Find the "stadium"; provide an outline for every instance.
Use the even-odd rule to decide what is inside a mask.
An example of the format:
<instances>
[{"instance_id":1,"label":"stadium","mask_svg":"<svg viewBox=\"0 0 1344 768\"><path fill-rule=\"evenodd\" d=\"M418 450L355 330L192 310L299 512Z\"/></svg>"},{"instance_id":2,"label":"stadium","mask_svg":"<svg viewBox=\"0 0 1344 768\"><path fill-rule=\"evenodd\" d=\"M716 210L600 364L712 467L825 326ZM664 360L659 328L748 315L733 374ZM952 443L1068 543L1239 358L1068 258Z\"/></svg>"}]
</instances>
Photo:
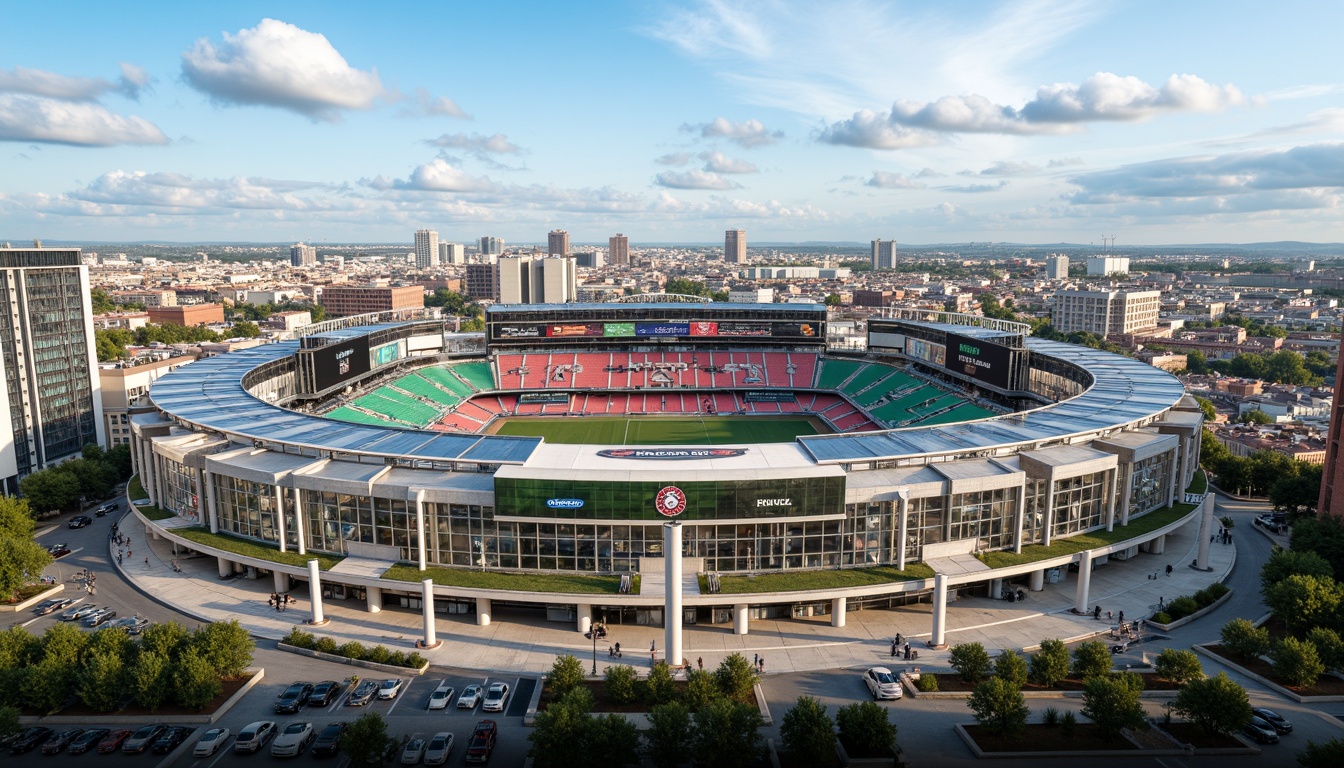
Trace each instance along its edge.
<instances>
[{"instance_id":1,"label":"stadium","mask_svg":"<svg viewBox=\"0 0 1344 768\"><path fill-rule=\"evenodd\" d=\"M840 627L847 611L933 602L935 645L948 592L997 596L1013 581L1034 591L1079 569L1078 610L1087 609L1086 573L1107 561L1161 553L1165 536L1198 516L1204 486L1196 471L1203 413L1173 376L1137 361L1102 351L1033 338L1024 324L951 313L895 310L869 321L866 352L829 350L826 306L725 304L660 295L607 304L491 305L482 334L455 333L429 312L347 318L305 328L299 338L202 360L161 377L149 391L151 406L132 416L133 449L146 501L138 507L152 533L219 560L221 576L274 574L277 587L313 578L303 561L320 557L322 587L335 597L433 612L476 614L477 622L539 615L586 629L590 619L656 625L664 623L663 524L673 514L684 527L684 622L728 625L742 635L752 619L827 615Z\"/></svg>"}]
</instances>

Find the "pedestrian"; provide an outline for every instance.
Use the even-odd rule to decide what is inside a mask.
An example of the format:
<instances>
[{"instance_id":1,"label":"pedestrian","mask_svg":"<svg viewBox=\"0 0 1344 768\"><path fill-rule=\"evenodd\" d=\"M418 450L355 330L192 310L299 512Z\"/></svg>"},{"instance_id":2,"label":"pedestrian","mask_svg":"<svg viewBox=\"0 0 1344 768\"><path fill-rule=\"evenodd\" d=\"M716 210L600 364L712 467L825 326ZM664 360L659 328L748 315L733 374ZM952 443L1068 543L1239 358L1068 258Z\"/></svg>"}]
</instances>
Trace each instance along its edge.
<instances>
[{"instance_id":1,"label":"pedestrian","mask_svg":"<svg viewBox=\"0 0 1344 768\"><path fill-rule=\"evenodd\" d=\"M1107 617L1108 623L1112 621L1113 617L1113 611L1108 610L1107 613Z\"/></svg>"},{"instance_id":2,"label":"pedestrian","mask_svg":"<svg viewBox=\"0 0 1344 768\"><path fill-rule=\"evenodd\" d=\"M1124 612L1119 610L1118 616L1118 620L1121 625L1125 624Z\"/></svg>"},{"instance_id":3,"label":"pedestrian","mask_svg":"<svg viewBox=\"0 0 1344 768\"><path fill-rule=\"evenodd\" d=\"M703 658L698 656L697 661L697 666L699 670L703 671Z\"/></svg>"},{"instance_id":4,"label":"pedestrian","mask_svg":"<svg viewBox=\"0 0 1344 768\"><path fill-rule=\"evenodd\" d=\"M622 656L620 644L618 641L614 646L617 658L621 658Z\"/></svg>"},{"instance_id":5,"label":"pedestrian","mask_svg":"<svg viewBox=\"0 0 1344 768\"><path fill-rule=\"evenodd\" d=\"M897 641L893 640L890 647L890 655L892 658L896 657L897 651Z\"/></svg>"},{"instance_id":6,"label":"pedestrian","mask_svg":"<svg viewBox=\"0 0 1344 768\"><path fill-rule=\"evenodd\" d=\"M150 566L149 558L147 556L144 560L144 564L146 568L149 568Z\"/></svg>"},{"instance_id":7,"label":"pedestrian","mask_svg":"<svg viewBox=\"0 0 1344 768\"><path fill-rule=\"evenodd\" d=\"M117 561L120 566L122 563L122 554L119 550L117 557Z\"/></svg>"},{"instance_id":8,"label":"pedestrian","mask_svg":"<svg viewBox=\"0 0 1344 768\"><path fill-rule=\"evenodd\" d=\"M1167 564L1165 570L1167 576L1170 577L1173 571L1173 567L1171 564Z\"/></svg>"},{"instance_id":9,"label":"pedestrian","mask_svg":"<svg viewBox=\"0 0 1344 768\"><path fill-rule=\"evenodd\" d=\"M895 644L898 645L902 644L902 635L899 631L895 637Z\"/></svg>"},{"instance_id":10,"label":"pedestrian","mask_svg":"<svg viewBox=\"0 0 1344 768\"><path fill-rule=\"evenodd\" d=\"M1160 596L1159 599L1159 608L1165 607L1164 606L1164 596Z\"/></svg>"},{"instance_id":11,"label":"pedestrian","mask_svg":"<svg viewBox=\"0 0 1344 768\"><path fill-rule=\"evenodd\" d=\"M656 650L651 650L651 663L656 665L657 661L657 654Z\"/></svg>"},{"instance_id":12,"label":"pedestrian","mask_svg":"<svg viewBox=\"0 0 1344 768\"><path fill-rule=\"evenodd\" d=\"M758 660L758 670L761 675L764 671L764 665L765 663L762 655Z\"/></svg>"},{"instance_id":13,"label":"pedestrian","mask_svg":"<svg viewBox=\"0 0 1344 768\"><path fill-rule=\"evenodd\" d=\"M753 657L753 665L755 666L759 666L759 654L754 654Z\"/></svg>"}]
</instances>

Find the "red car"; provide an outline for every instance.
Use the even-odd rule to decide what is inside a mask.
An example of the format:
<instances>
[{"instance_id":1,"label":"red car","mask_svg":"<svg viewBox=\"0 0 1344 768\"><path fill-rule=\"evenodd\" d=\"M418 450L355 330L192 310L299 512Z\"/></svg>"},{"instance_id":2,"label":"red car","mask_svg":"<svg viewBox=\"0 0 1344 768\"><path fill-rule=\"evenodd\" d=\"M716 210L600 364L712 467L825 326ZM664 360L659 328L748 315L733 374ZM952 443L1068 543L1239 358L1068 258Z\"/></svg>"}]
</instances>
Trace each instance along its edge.
<instances>
[{"instance_id":1,"label":"red car","mask_svg":"<svg viewBox=\"0 0 1344 768\"><path fill-rule=\"evenodd\" d=\"M98 744L97 751L100 754L106 754L115 752L119 750L124 742L134 733L128 729L118 729L111 732Z\"/></svg>"},{"instance_id":2,"label":"red car","mask_svg":"<svg viewBox=\"0 0 1344 768\"><path fill-rule=\"evenodd\" d=\"M465 763L470 764L481 764L489 762L497 737L497 723L492 720L481 720L476 726L469 739L465 755Z\"/></svg>"}]
</instances>

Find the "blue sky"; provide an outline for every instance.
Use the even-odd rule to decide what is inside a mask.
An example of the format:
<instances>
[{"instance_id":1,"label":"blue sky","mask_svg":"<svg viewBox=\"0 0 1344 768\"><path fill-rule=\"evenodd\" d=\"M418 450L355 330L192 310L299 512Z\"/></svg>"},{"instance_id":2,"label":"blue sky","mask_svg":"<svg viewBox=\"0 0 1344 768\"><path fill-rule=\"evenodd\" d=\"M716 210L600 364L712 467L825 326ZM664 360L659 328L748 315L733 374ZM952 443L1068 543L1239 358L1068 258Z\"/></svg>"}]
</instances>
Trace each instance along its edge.
<instances>
[{"instance_id":1,"label":"blue sky","mask_svg":"<svg viewBox=\"0 0 1344 768\"><path fill-rule=\"evenodd\" d=\"M618 231L638 242L715 242L728 227L747 229L749 242L894 239L909 243L1003 241L1142 244L1287 240L1340 241L1344 179L1344 4L1232 2L838 2L385 3L381 4L257 3L5 4L0 34L0 239L228 241L410 242L415 228L434 227L443 239L466 242L488 233L515 242L539 242L552 227L568 229L574 242L601 242Z\"/></svg>"}]
</instances>

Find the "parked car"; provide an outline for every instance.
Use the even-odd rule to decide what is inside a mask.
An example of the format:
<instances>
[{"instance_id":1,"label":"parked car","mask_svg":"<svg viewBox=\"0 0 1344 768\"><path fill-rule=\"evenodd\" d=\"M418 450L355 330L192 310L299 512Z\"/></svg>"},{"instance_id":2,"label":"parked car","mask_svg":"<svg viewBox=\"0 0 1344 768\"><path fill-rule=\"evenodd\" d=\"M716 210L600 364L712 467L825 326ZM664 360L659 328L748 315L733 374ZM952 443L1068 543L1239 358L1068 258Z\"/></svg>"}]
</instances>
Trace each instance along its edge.
<instances>
[{"instance_id":1,"label":"parked car","mask_svg":"<svg viewBox=\"0 0 1344 768\"><path fill-rule=\"evenodd\" d=\"M1272 726L1278 734L1287 734L1293 732L1293 727L1292 723L1282 716L1271 710L1264 708L1252 708L1253 715L1262 719Z\"/></svg>"},{"instance_id":2,"label":"parked car","mask_svg":"<svg viewBox=\"0 0 1344 768\"><path fill-rule=\"evenodd\" d=\"M95 510L95 516L102 517L117 510L118 506L116 503L108 503L100 506Z\"/></svg>"},{"instance_id":3,"label":"parked car","mask_svg":"<svg viewBox=\"0 0 1344 768\"><path fill-rule=\"evenodd\" d=\"M312 754L316 757L326 757L335 755L340 749L340 742L349 724L345 722L333 722L326 725L318 735L312 747Z\"/></svg>"},{"instance_id":4,"label":"parked car","mask_svg":"<svg viewBox=\"0 0 1344 768\"><path fill-rule=\"evenodd\" d=\"M97 627L112 620L117 617L117 612L108 607L91 614L83 619L84 626L92 628Z\"/></svg>"},{"instance_id":5,"label":"parked car","mask_svg":"<svg viewBox=\"0 0 1344 768\"><path fill-rule=\"evenodd\" d=\"M93 519L85 515L80 515L72 518L68 523L68 528L72 529L76 529L88 526L94 522Z\"/></svg>"},{"instance_id":6,"label":"parked car","mask_svg":"<svg viewBox=\"0 0 1344 768\"><path fill-rule=\"evenodd\" d=\"M105 728L95 728L86 730L78 737L71 742L67 748L67 754L81 754L96 746L100 742L110 733L110 730Z\"/></svg>"},{"instance_id":7,"label":"parked car","mask_svg":"<svg viewBox=\"0 0 1344 768\"><path fill-rule=\"evenodd\" d=\"M450 759L454 744L454 734L450 732L438 732L429 740L424 755L424 764L429 765L443 765Z\"/></svg>"},{"instance_id":8,"label":"parked car","mask_svg":"<svg viewBox=\"0 0 1344 768\"><path fill-rule=\"evenodd\" d=\"M45 755L57 754L63 751L77 738L83 733L83 729L73 728L53 734L45 741L41 744L41 752Z\"/></svg>"},{"instance_id":9,"label":"parked car","mask_svg":"<svg viewBox=\"0 0 1344 768\"><path fill-rule=\"evenodd\" d=\"M47 615L56 611L65 609L75 602L73 598L63 597L65 598L54 598L42 601L32 609L33 613L40 615Z\"/></svg>"},{"instance_id":10,"label":"parked car","mask_svg":"<svg viewBox=\"0 0 1344 768\"><path fill-rule=\"evenodd\" d=\"M24 730L19 735L10 745L11 754L25 754L38 747L50 739L54 732L52 728L41 726L31 726Z\"/></svg>"},{"instance_id":11,"label":"parked car","mask_svg":"<svg viewBox=\"0 0 1344 768\"><path fill-rule=\"evenodd\" d=\"M289 724L276 736L270 751L272 757L287 757L296 756L302 753L316 737L313 724L309 722L296 721Z\"/></svg>"},{"instance_id":12,"label":"parked car","mask_svg":"<svg viewBox=\"0 0 1344 768\"><path fill-rule=\"evenodd\" d=\"M483 764L489 761L497 740L498 730L496 722L492 720L481 720L475 727L470 737L466 750L464 759L467 764Z\"/></svg>"},{"instance_id":13,"label":"parked car","mask_svg":"<svg viewBox=\"0 0 1344 768\"><path fill-rule=\"evenodd\" d=\"M65 610L58 618L62 621L81 621L89 615L100 610L105 609L93 604L85 604L71 607Z\"/></svg>"},{"instance_id":14,"label":"parked car","mask_svg":"<svg viewBox=\"0 0 1344 768\"><path fill-rule=\"evenodd\" d=\"M415 765L419 764L423 757L425 752L427 743L425 739L421 738L415 738L408 742L402 751L400 761L404 765Z\"/></svg>"},{"instance_id":15,"label":"parked car","mask_svg":"<svg viewBox=\"0 0 1344 768\"><path fill-rule=\"evenodd\" d=\"M902 698L902 687L898 678L887 667L875 667L867 670L863 675L863 679L871 695L877 700L887 699L898 700Z\"/></svg>"},{"instance_id":16,"label":"parked car","mask_svg":"<svg viewBox=\"0 0 1344 768\"><path fill-rule=\"evenodd\" d=\"M401 691L404 684L404 680L400 678L385 679L379 687L377 697L381 700L387 700L394 699Z\"/></svg>"},{"instance_id":17,"label":"parked car","mask_svg":"<svg viewBox=\"0 0 1344 768\"><path fill-rule=\"evenodd\" d=\"M271 721L258 721L245 726L239 733L234 745L234 751L242 753L254 753L264 746L276 735L276 724Z\"/></svg>"},{"instance_id":18,"label":"parked car","mask_svg":"<svg viewBox=\"0 0 1344 768\"><path fill-rule=\"evenodd\" d=\"M140 727L122 744L121 751L127 754L139 754L148 749L166 730L168 726L161 724L154 724Z\"/></svg>"},{"instance_id":19,"label":"parked car","mask_svg":"<svg viewBox=\"0 0 1344 768\"><path fill-rule=\"evenodd\" d=\"M482 712L503 712L507 704L510 694L510 688L507 683L498 683L491 684L485 695L482 707Z\"/></svg>"},{"instance_id":20,"label":"parked car","mask_svg":"<svg viewBox=\"0 0 1344 768\"><path fill-rule=\"evenodd\" d=\"M378 692L380 683L378 681L366 679L360 682L347 699L346 706L363 706L373 699Z\"/></svg>"},{"instance_id":21,"label":"parked car","mask_svg":"<svg viewBox=\"0 0 1344 768\"><path fill-rule=\"evenodd\" d=\"M108 624L108 628L117 628L124 629L129 635L137 635L141 633L150 625L149 619L136 615L118 619Z\"/></svg>"},{"instance_id":22,"label":"parked car","mask_svg":"<svg viewBox=\"0 0 1344 768\"><path fill-rule=\"evenodd\" d=\"M1280 740L1277 732L1269 722L1257 716L1253 716L1250 721L1243 730L1245 734L1257 743L1264 744L1277 744Z\"/></svg>"},{"instance_id":23,"label":"parked car","mask_svg":"<svg viewBox=\"0 0 1344 768\"><path fill-rule=\"evenodd\" d=\"M134 733L128 729L117 729L108 733L103 740L98 743L97 750L98 754L106 754L114 752L120 749L123 743Z\"/></svg>"},{"instance_id":24,"label":"parked car","mask_svg":"<svg viewBox=\"0 0 1344 768\"><path fill-rule=\"evenodd\" d=\"M456 706L460 709L473 709L479 704L482 697L483 690L481 685L472 684L465 687L458 699Z\"/></svg>"},{"instance_id":25,"label":"parked car","mask_svg":"<svg viewBox=\"0 0 1344 768\"><path fill-rule=\"evenodd\" d=\"M433 710L442 709L446 708L455 695L455 688L445 682L439 685L431 695L426 709Z\"/></svg>"},{"instance_id":26,"label":"parked car","mask_svg":"<svg viewBox=\"0 0 1344 768\"><path fill-rule=\"evenodd\" d=\"M292 684L283 692L277 698L274 705L274 711L278 714L292 714L297 712L306 704L312 693L314 688L313 684L308 682L298 682Z\"/></svg>"},{"instance_id":27,"label":"parked car","mask_svg":"<svg viewBox=\"0 0 1344 768\"><path fill-rule=\"evenodd\" d=\"M63 543L49 545L47 548L48 553L54 558L58 559L71 553L72 551L68 545Z\"/></svg>"},{"instance_id":28,"label":"parked car","mask_svg":"<svg viewBox=\"0 0 1344 768\"><path fill-rule=\"evenodd\" d=\"M324 681L316 684L311 694L308 699L308 706L315 707L324 707L329 705L334 701L338 699L342 690L342 686L337 681Z\"/></svg>"},{"instance_id":29,"label":"parked car","mask_svg":"<svg viewBox=\"0 0 1344 768\"><path fill-rule=\"evenodd\" d=\"M197 742L193 749L193 757L207 757L212 755L222 746L228 742L231 732L229 728L211 728Z\"/></svg>"},{"instance_id":30,"label":"parked car","mask_svg":"<svg viewBox=\"0 0 1344 768\"><path fill-rule=\"evenodd\" d=\"M194 728L183 726L170 726L152 744L151 751L156 754L166 754L172 751L185 741L188 736L193 732Z\"/></svg>"}]
</instances>

